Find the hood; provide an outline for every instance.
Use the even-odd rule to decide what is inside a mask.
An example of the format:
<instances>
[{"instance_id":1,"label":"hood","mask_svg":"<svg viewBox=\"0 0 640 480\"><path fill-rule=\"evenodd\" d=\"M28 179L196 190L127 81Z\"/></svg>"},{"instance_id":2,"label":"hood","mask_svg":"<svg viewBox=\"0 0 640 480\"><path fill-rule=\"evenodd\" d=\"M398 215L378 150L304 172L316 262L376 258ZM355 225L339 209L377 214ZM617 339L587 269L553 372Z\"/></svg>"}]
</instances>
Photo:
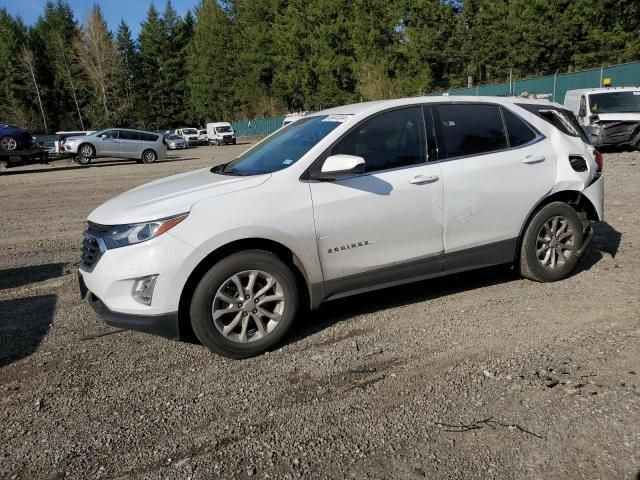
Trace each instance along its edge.
<instances>
[{"instance_id":1,"label":"hood","mask_svg":"<svg viewBox=\"0 0 640 480\"><path fill-rule=\"evenodd\" d=\"M102 225L113 225L135 223L159 219L190 211L193 205L202 200L259 186L268 180L271 175L264 175L245 177L222 175L212 173L209 168L205 168L191 172L169 177L146 184L124 193L108 201L97 208L89 215L88 220Z\"/></svg>"},{"instance_id":2,"label":"hood","mask_svg":"<svg viewBox=\"0 0 640 480\"><path fill-rule=\"evenodd\" d=\"M600 121L633 121L640 122L640 112L635 112L633 113L603 113L598 115Z\"/></svg>"}]
</instances>

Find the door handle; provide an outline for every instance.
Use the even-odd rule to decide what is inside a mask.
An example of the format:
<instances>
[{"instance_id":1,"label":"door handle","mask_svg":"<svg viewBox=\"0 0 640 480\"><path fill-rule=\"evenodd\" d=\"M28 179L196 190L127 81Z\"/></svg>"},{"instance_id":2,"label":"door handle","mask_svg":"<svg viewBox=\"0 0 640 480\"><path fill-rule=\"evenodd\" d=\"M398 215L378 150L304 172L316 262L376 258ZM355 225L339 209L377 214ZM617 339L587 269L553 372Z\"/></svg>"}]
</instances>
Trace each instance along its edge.
<instances>
[{"instance_id":1,"label":"door handle","mask_svg":"<svg viewBox=\"0 0 640 480\"><path fill-rule=\"evenodd\" d=\"M411 184L415 184L417 185L433 183L439 180L439 177L436 175L418 175L413 178L410 181Z\"/></svg>"},{"instance_id":2,"label":"door handle","mask_svg":"<svg viewBox=\"0 0 640 480\"><path fill-rule=\"evenodd\" d=\"M545 161L546 158L542 155L528 155L523 159L523 163L529 164L533 164L538 163Z\"/></svg>"}]
</instances>

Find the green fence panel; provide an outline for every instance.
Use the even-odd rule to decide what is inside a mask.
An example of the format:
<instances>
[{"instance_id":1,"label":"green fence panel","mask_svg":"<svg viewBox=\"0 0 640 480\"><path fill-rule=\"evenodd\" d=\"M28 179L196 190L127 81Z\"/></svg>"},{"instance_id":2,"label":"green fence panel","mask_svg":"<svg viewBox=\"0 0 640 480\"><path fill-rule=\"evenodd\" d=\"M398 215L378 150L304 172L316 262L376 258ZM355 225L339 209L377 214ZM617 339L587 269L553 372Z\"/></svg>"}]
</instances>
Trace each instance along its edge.
<instances>
[{"instance_id":1,"label":"green fence panel","mask_svg":"<svg viewBox=\"0 0 640 480\"><path fill-rule=\"evenodd\" d=\"M256 119L245 121L237 121L232 123L232 124L237 136L264 136L269 135L281 127L284 119L283 115L279 117Z\"/></svg>"},{"instance_id":2,"label":"green fence panel","mask_svg":"<svg viewBox=\"0 0 640 480\"><path fill-rule=\"evenodd\" d=\"M449 95L474 96L499 96L520 95L525 92L540 95L549 95L550 100L563 104L566 91L575 89L600 87L604 79L610 79L612 86L640 86L640 62L630 63L591 69L587 70L519 80L515 78L511 85L507 82L483 85L466 88L458 88L449 90ZM271 134L281 127L284 117L280 116L275 118L233 122L234 128L239 136L262 136ZM441 95L444 92L431 92L428 96Z\"/></svg>"}]
</instances>

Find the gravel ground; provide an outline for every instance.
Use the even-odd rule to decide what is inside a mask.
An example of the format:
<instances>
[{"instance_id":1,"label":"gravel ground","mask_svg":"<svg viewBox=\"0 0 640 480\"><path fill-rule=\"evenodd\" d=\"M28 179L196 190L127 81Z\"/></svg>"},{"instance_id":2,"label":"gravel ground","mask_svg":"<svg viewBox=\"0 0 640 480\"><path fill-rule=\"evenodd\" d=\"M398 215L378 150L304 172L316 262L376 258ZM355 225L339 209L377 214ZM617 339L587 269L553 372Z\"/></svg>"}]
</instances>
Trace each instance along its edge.
<instances>
[{"instance_id":1,"label":"gravel ground","mask_svg":"<svg viewBox=\"0 0 640 480\"><path fill-rule=\"evenodd\" d=\"M606 221L597 225L593 249L573 277L551 285L519 279L505 266L376 292L330 303L299 320L287 344L268 354L241 362L213 356L204 347L106 327L78 297L75 271L84 219L92 209L112 196L147 181L223 161L237 155L246 145L190 149L156 165L104 162L82 169L69 162L13 169L0 174L1 231L0 254L0 479L41 479L147 478L152 479L267 478L273 479L370 478L539 478L640 479L640 214L640 153L627 152L606 154Z\"/></svg>"}]
</instances>

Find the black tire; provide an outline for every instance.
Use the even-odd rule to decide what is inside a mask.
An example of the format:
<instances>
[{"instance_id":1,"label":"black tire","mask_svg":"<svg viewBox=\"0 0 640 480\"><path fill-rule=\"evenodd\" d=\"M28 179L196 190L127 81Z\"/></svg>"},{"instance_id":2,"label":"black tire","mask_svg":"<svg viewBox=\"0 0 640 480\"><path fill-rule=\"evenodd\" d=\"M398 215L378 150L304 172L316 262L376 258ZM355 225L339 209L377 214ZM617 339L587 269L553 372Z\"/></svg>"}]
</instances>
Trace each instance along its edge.
<instances>
[{"instance_id":1,"label":"black tire","mask_svg":"<svg viewBox=\"0 0 640 480\"><path fill-rule=\"evenodd\" d=\"M560 280L568 276L574 269L578 261L577 253L583 242L583 225L576 211L569 205L563 202L552 202L542 207L531 219L525 230L520 251L519 267L521 275L529 279L540 282L552 282ZM572 235L565 242L564 246L570 245L570 249L564 249L567 254L554 261L555 267L542 265L544 260L538 257L538 250L546 259L547 251L552 250L547 254L554 256L558 243L558 238L552 243L554 235L550 235L551 240L545 243L542 239L543 227L553 222L554 217L565 220L567 224L566 230L562 235L568 234L570 228ZM562 224L562 220L558 221Z\"/></svg>"},{"instance_id":2,"label":"black tire","mask_svg":"<svg viewBox=\"0 0 640 480\"><path fill-rule=\"evenodd\" d=\"M1 138L0 139L0 149L3 151L14 151L18 149L19 148L19 144L17 139L12 136L8 135Z\"/></svg>"},{"instance_id":3,"label":"black tire","mask_svg":"<svg viewBox=\"0 0 640 480\"><path fill-rule=\"evenodd\" d=\"M78 148L78 155L76 158L76 162L81 165L89 165L96 154L95 148L89 143L83 143Z\"/></svg>"},{"instance_id":4,"label":"black tire","mask_svg":"<svg viewBox=\"0 0 640 480\"><path fill-rule=\"evenodd\" d=\"M142 159L141 157L142 162L146 164L155 163L158 157L156 152L155 151L151 149L146 149L142 154Z\"/></svg>"},{"instance_id":5,"label":"black tire","mask_svg":"<svg viewBox=\"0 0 640 480\"><path fill-rule=\"evenodd\" d=\"M236 139L233 139L233 145L236 145Z\"/></svg>"},{"instance_id":6,"label":"black tire","mask_svg":"<svg viewBox=\"0 0 640 480\"><path fill-rule=\"evenodd\" d=\"M226 357L237 359L247 358L264 353L277 344L284 338L292 325L299 309L299 296L298 287L295 276L290 267L272 253L262 250L249 250L233 254L216 263L201 279L194 292L190 307L190 314L193 331L200 342L213 352ZM279 284L282 289L284 300L284 307L279 322L272 331L262 338L244 343L232 340L224 336L214 323L213 319L212 310L217 292L232 276L249 270L259 270L272 276Z\"/></svg>"}]
</instances>

